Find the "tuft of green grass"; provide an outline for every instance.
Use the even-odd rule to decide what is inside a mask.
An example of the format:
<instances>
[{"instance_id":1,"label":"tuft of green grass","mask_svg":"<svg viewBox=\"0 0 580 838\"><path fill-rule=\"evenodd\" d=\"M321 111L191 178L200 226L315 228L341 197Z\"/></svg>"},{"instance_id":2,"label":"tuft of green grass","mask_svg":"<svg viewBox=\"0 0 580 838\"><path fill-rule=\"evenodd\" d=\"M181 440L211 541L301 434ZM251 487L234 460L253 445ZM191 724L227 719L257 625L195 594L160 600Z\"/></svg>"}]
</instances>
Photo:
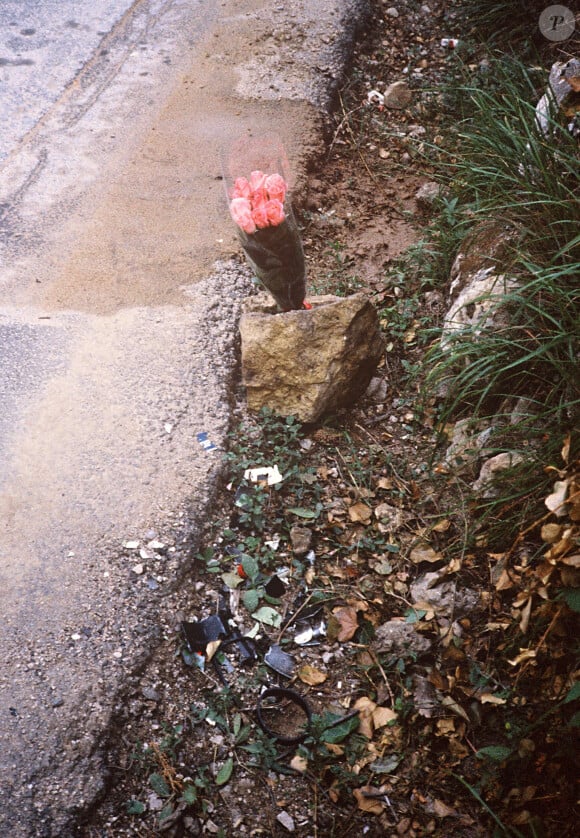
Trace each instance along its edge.
<instances>
[{"instance_id":1,"label":"tuft of green grass","mask_svg":"<svg viewBox=\"0 0 580 838\"><path fill-rule=\"evenodd\" d=\"M523 498L531 499L545 489L545 476L539 463L551 460L566 433L580 425L580 381L578 374L580 323L580 161L577 144L554 116L548 138L539 132L535 118L535 105L543 88L523 64L510 58L492 63L493 84L467 83L456 92L456 100L461 103L461 116L452 145L440 169L450 195L457 200L457 213L466 213L475 229L492 219L512 231L503 253L498 252L493 273L510 279L503 293L488 292L475 302L485 304L488 310L483 318L446 332L442 342L440 330L431 332L432 341L426 356L425 394L428 399L439 398L441 425L465 415L492 425L496 451L522 451L528 465L519 469L517 479L510 483L503 474L504 489L487 510L495 517L498 509L522 512Z\"/></svg>"}]
</instances>

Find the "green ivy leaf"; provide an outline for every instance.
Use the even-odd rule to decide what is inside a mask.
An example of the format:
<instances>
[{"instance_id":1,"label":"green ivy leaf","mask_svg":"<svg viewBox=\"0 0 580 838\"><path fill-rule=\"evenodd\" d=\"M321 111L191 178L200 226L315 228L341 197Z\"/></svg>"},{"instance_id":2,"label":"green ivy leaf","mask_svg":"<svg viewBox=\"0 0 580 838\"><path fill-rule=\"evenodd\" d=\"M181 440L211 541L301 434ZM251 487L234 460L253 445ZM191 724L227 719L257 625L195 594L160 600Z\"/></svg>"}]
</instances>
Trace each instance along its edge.
<instances>
[{"instance_id":1,"label":"green ivy leaf","mask_svg":"<svg viewBox=\"0 0 580 838\"><path fill-rule=\"evenodd\" d=\"M244 555L241 563L244 571L252 583L256 583L255 582L259 574L259 566L257 562L253 557L248 555Z\"/></svg>"},{"instance_id":2,"label":"green ivy leaf","mask_svg":"<svg viewBox=\"0 0 580 838\"><path fill-rule=\"evenodd\" d=\"M251 589L244 592L242 597L244 605L250 613L255 612L259 605L260 599L259 592L255 589Z\"/></svg>"},{"instance_id":3,"label":"green ivy leaf","mask_svg":"<svg viewBox=\"0 0 580 838\"><path fill-rule=\"evenodd\" d=\"M221 575L222 582L223 581L229 589L236 589L243 581L242 577L239 576L239 574L232 572L226 572Z\"/></svg>"},{"instance_id":4,"label":"green ivy leaf","mask_svg":"<svg viewBox=\"0 0 580 838\"><path fill-rule=\"evenodd\" d=\"M181 800L188 805L192 805L196 803L198 798L197 789L192 784L188 784L184 787L182 795Z\"/></svg>"},{"instance_id":5,"label":"green ivy leaf","mask_svg":"<svg viewBox=\"0 0 580 838\"><path fill-rule=\"evenodd\" d=\"M145 804L140 801L135 799L132 799L126 803L126 810L127 814L132 815L142 815L146 810Z\"/></svg>"},{"instance_id":6,"label":"green ivy leaf","mask_svg":"<svg viewBox=\"0 0 580 838\"><path fill-rule=\"evenodd\" d=\"M336 744L342 741L358 728L360 720L358 715L326 729L321 736L321 740L330 744Z\"/></svg>"},{"instance_id":7,"label":"green ivy leaf","mask_svg":"<svg viewBox=\"0 0 580 838\"><path fill-rule=\"evenodd\" d=\"M234 763L232 756L226 760L226 761L218 773L215 781L217 786L221 786L227 784L231 777L233 772Z\"/></svg>"},{"instance_id":8,"label":"green ivy leaf","mask_svg":"<svg viewBox=\"0 0 580 838\"><path fill-rule=\"evenodd\" d=\"M564 699L562 704L565 704L576 700L580 698L580 680L573 685Z\"/></svg>"},{"instance_id":9,"label":"green ivy leaf","mask_svg":"<svg viewBox=\"0 0 580 838\"><path fill-rule=\"evenodd\" d=\"M170 797L171 791L166 781L162 775L158 773L154 773L149 776L149 783L155 792L161 797Z\"/></svg>"},{"instance_id":10,"label":"green ivy leaf","mask_svg":"<svg viewBox=\"0 0 580 838\"><path fill-rule=\"evenodd\" d=\"M557 600L565 602L571 610L577 613L580 613L580 588L568 588L558 591Z\"/></svg>"},{"instance_id":11,"label":"green ivy leaf","mask_svg":"<svg viewBox=\"0 0 580 838\"><path fill-rule=\"evenodd\" d=\"M295 515L300 518L312 520L317 518L319 513L315 511L299 507L294 507L289 509L288 507L287 512Z\"/></svg>"},{"instance_id":12,"label":"green ivy leaf","mask_svg":"<svg viewBox=\"0 0 580 838\"><path fill-rule=\"evenodd\" d=\"M281 626L282 620L281 615L272 608L267 606L263 606L251 614L254 619L262 623L278 628Z\"/></svg>"},{"instance_id":13,"label":"green ivy leaf","mask_svg":"<svg viewBox=\"0 0 580 838\"><path fill-rule=\"evenodd\" d=\"M489 746L479 749L476 753L476 757L481 759L486 757L497 762L501 762L507 759L512 754L512 749L504 746Z\"/></svg>"}]
</instances>

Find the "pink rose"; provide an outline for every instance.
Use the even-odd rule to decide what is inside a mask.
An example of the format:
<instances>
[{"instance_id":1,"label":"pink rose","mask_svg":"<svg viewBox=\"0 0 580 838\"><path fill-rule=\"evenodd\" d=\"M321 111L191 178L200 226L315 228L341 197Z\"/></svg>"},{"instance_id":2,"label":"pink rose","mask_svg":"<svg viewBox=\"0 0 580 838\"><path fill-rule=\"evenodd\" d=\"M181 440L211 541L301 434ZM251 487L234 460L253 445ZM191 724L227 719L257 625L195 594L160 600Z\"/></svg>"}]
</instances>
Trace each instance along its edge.
<instances>
[{"instance_id":1,"label":"pink rose","mask_svg":"<svg viewBox=\"0 0 580 838\"><path fill-rule=\"evenodd\" d=\"M269 200L265 205L268 222L271 226L276 226L282 223L285 218L283 203L279 200Z\"/></svg>"},{"instance_id":2,"label":"pink rose","mask_svg":"<svg viewBox=\"0 0 580 838\"><path fill-rule=\"evenodd\" d=\"M260 170L255 171L251 172L249 182L251 188L253 192L262 188L266 179L266 175Z\"/></svg>"},{"instance_id":3,"label":"pink rose","mask_svg":"<svg viewBox=\"0 0 580 838\"><path fill-rule=\"evenodd\" d=\"M260 187L252 192L251 197L251 202L254 209L264 206L268 198L267 192L264 187Z\"/></svg>"},{"instance_id":4,"label":"pink rose","mask_svg":"<svg viewBox=\"0 0 580 838\"><path fill-rule=\"evenodd\" d=\"M242 230L248 234L253 234L256 230L256 225L252 217L252 208L249 200L241 197L235 197L230 203L230 212L233 220Z\"/></svg>"},{"instance_id":5,"label":"pink rose","mask_svg":"<svg viewBox=\"0 0 580 838\"><path fill-rule=\"evenodd\" d=\"M252 218L255 224L258 229L263 229L269 225L269 221L267 209L267 203L265 202L258 206L259 207L254 207L252 211Z\"/></svg>"},{"instance_id":6,"label":"pink rose","mask_svg":"<svg viewBox=\"0 0 580 838\"><path fill-rule=\"evenodd\" d=\"M251 196L251 189L250 185L248 181L245 177L240 177L235 180L232 194L232 198L244 198L249 200Z\"/></svg>"},{"instance_id":7,"label":"pink rose","mask_svg":"<svg viewBox=\"0 0 580 838\"><path fill-rule=\"evenodd\" d=\"M277 200L283 203L285 198L287 187L286 183L280 175L275 173L266 177L264 185L267 191L269 198L273 200Z\"/></svg>"}]
</instances>

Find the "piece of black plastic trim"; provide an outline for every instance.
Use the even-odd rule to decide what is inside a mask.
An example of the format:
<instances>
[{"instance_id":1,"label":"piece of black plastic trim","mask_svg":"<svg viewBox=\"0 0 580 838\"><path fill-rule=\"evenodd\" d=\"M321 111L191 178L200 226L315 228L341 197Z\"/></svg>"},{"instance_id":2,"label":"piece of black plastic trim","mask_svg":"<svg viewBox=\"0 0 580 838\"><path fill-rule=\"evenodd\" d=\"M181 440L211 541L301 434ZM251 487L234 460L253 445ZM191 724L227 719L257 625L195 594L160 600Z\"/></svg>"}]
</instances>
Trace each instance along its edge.
<instances>
[{"instance_id":1,"label":"piece of black plastic trim","mask_svg":"<svg viewBox=\"0 0 580 838\"><path fill-rule=\"evenodd\" d=\"M312 716L311 708L305 698L297 692L291 689L282 687L270 687L263 691L258 700L256 711L258 723L264 732L282 744L298 744L306 738L308 730L296 736L291 737L283 736L270 728L264 720L262 714L262 700L269 697L285 698L300 708L305 714L307 721L307 726L309 726Z\"/></svg>"}]
</instances>

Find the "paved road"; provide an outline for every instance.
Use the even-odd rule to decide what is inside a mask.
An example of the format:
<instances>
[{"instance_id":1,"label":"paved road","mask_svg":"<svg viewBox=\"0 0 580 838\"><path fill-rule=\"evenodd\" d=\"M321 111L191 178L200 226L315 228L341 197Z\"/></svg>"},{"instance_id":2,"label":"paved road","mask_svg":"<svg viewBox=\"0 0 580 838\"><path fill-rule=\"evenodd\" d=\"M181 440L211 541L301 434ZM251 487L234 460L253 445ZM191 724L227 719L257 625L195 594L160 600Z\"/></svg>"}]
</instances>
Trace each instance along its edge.
<instances>
[{"instance_id":1,"label":"paved road","mask_svg":"<svg viewBox=\"0 0 580 838\"><path fill-rule=\"evenodd\" d=\"M74 817L102 788L101 742L128 676L153 643L164 594L186 570L202 522L209 513L220 464L219 450L205 452L195 436L205 430L219 446L225 443L240 298L247 292L245 272L224 261L236 248L225 207L223 178L281 159L294 186L301 189L305 165L320 142L320 117L347 55L350 34L365 5L361 0L297 0L276 4L246 0L82 0L0 3L0 115L8 126L0 145L0 591L2 615L0 637L0 836L74 836ZM154 538L171 548L160 552L145 545ZM139 541L138 551L122 545Z\"/></svg>"}]
</instances>

